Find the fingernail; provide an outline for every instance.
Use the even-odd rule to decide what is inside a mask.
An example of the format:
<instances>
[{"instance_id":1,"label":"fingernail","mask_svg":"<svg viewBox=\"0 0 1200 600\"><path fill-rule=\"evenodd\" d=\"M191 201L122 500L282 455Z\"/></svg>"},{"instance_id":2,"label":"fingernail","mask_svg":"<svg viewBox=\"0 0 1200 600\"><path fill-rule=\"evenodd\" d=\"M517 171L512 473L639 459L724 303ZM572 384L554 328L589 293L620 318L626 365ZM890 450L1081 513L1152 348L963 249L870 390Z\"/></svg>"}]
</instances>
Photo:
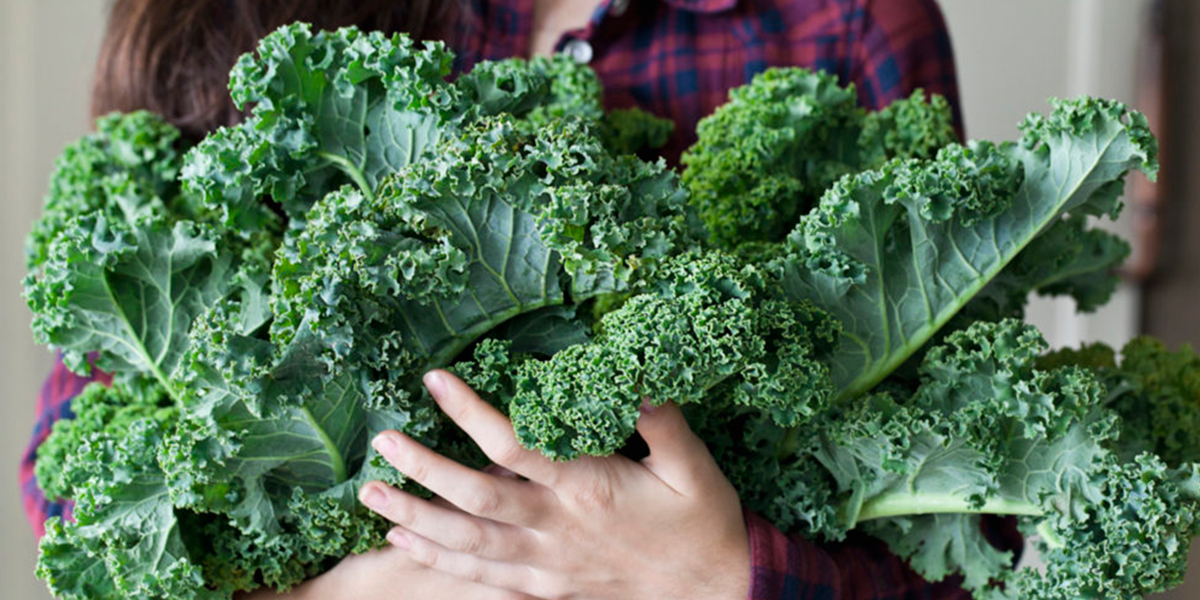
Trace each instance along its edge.
<instances>
[{"instance_id":1,"label":"fingernail","mask_svg":"<svg viewBox=\"0 0 1200 600\"><path fill-rule=\"evenodd\" d=\"M360 494L360 499L365 506L376 510L385 508L388 503L387 496L375 486L371 485L363 488Z\"/></svg>"},{"instance_id":2,"label":"fingernail","mask_svg":"<svg viewBox=\"0 0 1200 600\"><path fill-rule=\"evenodd\" d=\"M407 550L411 549L411 543L408 537L398 529L391 529L385 538L394 546L403 550Z\"/></svg>"},{"instance_id":3,"label":"fingernail","mask_svg":"<svg viewBox=\"0 0 1200 600\"><path fill-rule=\"evenodd\" d=\"M440 398L445 389L445 383L443 375L439 372L435 371L430 371L424 375L424 384L434 398Z\"/></svg>"},{"instance_id":4,"label":"fingernail","mask_svg":"<svg viewBox=\"0 0 1200 600\"><path fill-rule=\"evenodd\" d=\"M399 445L393 434L385 432L379 434L373 439L372 444L376 451L384 455L394 455L398 453Z\"/></svg>"}]
</instances>

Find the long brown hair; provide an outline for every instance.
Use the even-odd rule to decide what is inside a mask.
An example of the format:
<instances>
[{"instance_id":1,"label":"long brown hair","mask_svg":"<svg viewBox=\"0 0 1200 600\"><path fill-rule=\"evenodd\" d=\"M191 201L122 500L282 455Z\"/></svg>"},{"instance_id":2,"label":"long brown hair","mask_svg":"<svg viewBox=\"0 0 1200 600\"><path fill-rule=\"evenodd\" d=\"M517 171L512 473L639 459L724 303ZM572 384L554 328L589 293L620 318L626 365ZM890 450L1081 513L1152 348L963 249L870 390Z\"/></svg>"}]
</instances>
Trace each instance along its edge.
<instances>
[{"instance_id":1,"label":"long brown hair","mask_svg":"<svg viewBox=\"0 0 1200 600\"><path fill-rule=\"evenodd\" d=\"M91 110L94 117L116 111L148 110L161 114L190 138L199 138L218 127L235 123L242 117L231 102L227 88L229 71L240 55L253 49L258 40L279 26L296 21L307 22L322 30L350 25L391 33L404 31L420 39L440 38L445 34L451 11L458 3L452 0L116 0L111 12L95 73Z\"/></svg>"}]
</instances>

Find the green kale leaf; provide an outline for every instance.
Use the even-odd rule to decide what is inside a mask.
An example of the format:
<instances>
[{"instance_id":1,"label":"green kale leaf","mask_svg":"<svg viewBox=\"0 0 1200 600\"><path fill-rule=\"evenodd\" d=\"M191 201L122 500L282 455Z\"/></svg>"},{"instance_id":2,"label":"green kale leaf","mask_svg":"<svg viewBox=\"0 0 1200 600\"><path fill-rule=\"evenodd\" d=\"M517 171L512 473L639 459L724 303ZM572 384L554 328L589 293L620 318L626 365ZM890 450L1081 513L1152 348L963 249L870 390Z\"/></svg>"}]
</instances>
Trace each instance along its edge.
<instances>
[{"instance_id":1,"label":"green kale leaf","mask_svg":"<svg viewBox=\"0 0 1200 600\"><path fill-rule=\"evenodd\" d=\"M1142 116L1119 103L1085 99L1057 103L1050 117L1031 116L1023 126L1024 136L1019 144L948 146L930 161L893 161L881 169L846 178L833 187L813 212L805 216L787 241L788 256L776 262L791 298L808 300L837 317L845 325L844 342L832 364L839 398L851 398L870 390L913 355L1041 235L1070 235L1076 232L1059 222L1071 216L1116 216L1126 172L1138 168L1153 176L1157 168L1157 146ZM1046 280L1043 291L1076 290L1085 301L1094 301L1094 287L1075 279ZM1071 258L1096 266L1089 254L1060 259L1060 264L1072 264Z\"/></svg>"}]
</instances>

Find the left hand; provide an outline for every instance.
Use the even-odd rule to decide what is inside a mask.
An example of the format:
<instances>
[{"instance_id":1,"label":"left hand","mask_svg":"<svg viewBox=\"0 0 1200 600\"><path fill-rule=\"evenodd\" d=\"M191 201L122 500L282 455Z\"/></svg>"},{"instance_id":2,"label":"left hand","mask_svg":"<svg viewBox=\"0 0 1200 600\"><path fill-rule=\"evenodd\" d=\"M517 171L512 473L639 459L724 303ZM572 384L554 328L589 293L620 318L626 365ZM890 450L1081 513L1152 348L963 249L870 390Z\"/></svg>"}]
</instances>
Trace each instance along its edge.
<instances>
[{"instance_id":1,"label":"left hand","mask_svg":"<svg viewBox=\"0 0 1200 600\"><path fill-rule=\"evenodd\" d=\"M417 562L462 578L548 600L566 599L661 600L667 598L738 600L747 597L750 578L749 540L737 494L721 472L702 441L691 432L679 408L671 403L644 412L636 428L650 447L650 455L639 463L617 455L557 463L519 445L509 421L452 374L435 370L424 381L438 404L480 447L492 461L525 479L472 470L441 456L398 432L385 432L374 439L375 448L399 470L462 511L419 498L375 481L363 487L361 497L365 504L397 525L387 537L394 546L406 549Z\"/></svg>"}]
</instances>

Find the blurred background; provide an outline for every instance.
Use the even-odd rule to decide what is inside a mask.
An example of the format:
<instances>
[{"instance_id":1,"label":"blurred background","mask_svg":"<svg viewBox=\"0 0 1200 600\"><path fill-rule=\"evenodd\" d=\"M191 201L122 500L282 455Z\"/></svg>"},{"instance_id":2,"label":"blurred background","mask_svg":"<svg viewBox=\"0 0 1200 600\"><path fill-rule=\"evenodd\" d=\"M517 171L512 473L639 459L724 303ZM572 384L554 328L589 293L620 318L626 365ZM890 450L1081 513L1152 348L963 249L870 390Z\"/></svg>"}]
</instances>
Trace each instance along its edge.
<instances>
[{"instance_id":1,"label":"blurred background","mask_svg":"<svg viewBox=\"0 0 1200 600\"><path fill-rule=\"evenodd\" d=\"M1148 113L1164 147L1164 169L1156 186L1132 181L1127 198L1130 204L1116 227L1136 247L1119 296L1099 314L1076 316L1071 302L1035 300L1030 315L1056 346L1097 340L1119 345L1141 332L1157 336L1173 345L1200 342L1200 168L1186 166L1200 161L1200 48L1200 4L1194 0L939 0L947 18L956 52L968 137L999 140L1016 138L1016 125L1027 112L1044 110L1046 97L1085 94L1121 99ZM32 344L20 281L24 274L23 239L40 209L42 194L54 159L66 143L86 132L91 74L108 3L91 0L0 0L0 205L0 430L0 595L7 600L41 600L49 597L32 574L37 549L21 507L15 471L32 425L36 393L50 366L51 353ZM1200 599L1200 551L1194 551L1192 574L1185 586L1159 600Z\"/></svg>"}]
</instances>

